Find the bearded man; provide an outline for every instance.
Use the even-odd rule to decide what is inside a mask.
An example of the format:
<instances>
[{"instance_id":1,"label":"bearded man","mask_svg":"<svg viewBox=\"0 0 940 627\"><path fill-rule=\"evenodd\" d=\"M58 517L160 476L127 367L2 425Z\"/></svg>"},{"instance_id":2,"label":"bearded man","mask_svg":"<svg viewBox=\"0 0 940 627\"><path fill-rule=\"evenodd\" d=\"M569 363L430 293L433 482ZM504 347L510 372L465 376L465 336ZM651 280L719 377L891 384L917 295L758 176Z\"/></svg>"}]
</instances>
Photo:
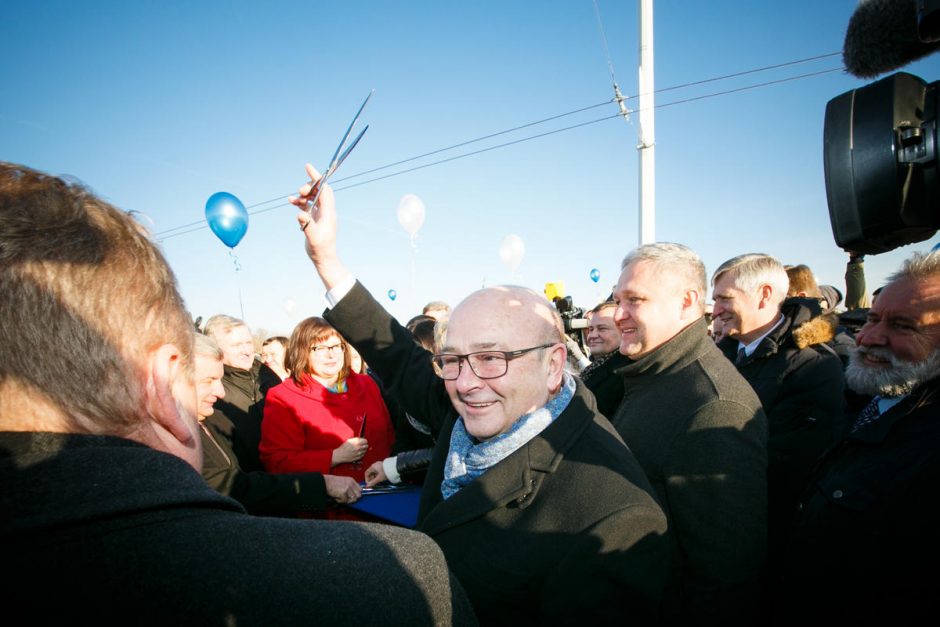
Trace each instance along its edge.
<instances>
[{"instance_id":1,"label":"bearded man","mask_svg":"<svg viewBox=\"0 0 940 627\"><path fill-rule=\"evenodd\" d=\"M801 502L776 603L778 624L791 624L810 615L822 621L838 619L841 624L915 624L936 613L934 566L940 556L940 508L936 494L940 473L940 252L915 254L894 274L869 312L846 371L846 383L854 392L872 397L863 410L848 421L842 440L822 457Z\"/></svg>"}]
</instances>

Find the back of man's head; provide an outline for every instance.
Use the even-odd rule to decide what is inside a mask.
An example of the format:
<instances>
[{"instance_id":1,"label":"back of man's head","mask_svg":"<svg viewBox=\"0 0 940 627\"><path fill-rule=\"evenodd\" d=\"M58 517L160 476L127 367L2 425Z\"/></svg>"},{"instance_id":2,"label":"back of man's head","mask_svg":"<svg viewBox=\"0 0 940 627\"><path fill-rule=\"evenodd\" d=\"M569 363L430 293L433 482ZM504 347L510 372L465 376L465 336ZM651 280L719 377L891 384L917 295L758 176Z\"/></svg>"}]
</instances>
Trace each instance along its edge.
<instances>
[{"instance_id":1,"label":"back of man's head","mask_svg":"<svg viewBox=\"0 0 940 627\"><path fill-rule=\"evenodd\" d=\"M440 301L431 301L425 305L421 314L430 316L438 320L444 319L449 315L451 307L446 302Z\"/></svg>"},{"instance_id":2,"label":"back of man's head","mask_svg":"<svg viewBox=\"0 0 940 627\"><path fill-rule=\"evenodd\" d=\"M148 384L144 363L157 347L173 344L175 367L191 376L193 327L178 292L174 276L158 249L130 216L97 198L84 187L14 164L0 163L0 343L0 426L6 430L41 430L120 435L135 431L153 409L145 391ZM29 407L14 406L25 399Z\"/></svg>"},{"instance_id":3,"label":"back of man's head","mask_svg":"<svg viewBox=\"0 0 940 627\"><path fill-rule=\"evenodd\" d=\"M749 253L732 258L720 265L713 275L711 284L715 286L724 279L729 279L735 288L749 294L755 293L764 285L769 285L773 291L773 297L778 306L787 296L789 285L789 279L783 265L775 258L765 254Z\"/></svg>"},{"instance_id":4,"label":"back of man's head","mask_svg":"<svg viewBox=\"0 0 940 627\"><path fill-rule=\"evenodd\" d=\"M786 268L786 272L789 282L789 286L787 296L796 296L820 299L825 298L811 270L808 266L802 264Z\"/></svg>"}]
</instances>

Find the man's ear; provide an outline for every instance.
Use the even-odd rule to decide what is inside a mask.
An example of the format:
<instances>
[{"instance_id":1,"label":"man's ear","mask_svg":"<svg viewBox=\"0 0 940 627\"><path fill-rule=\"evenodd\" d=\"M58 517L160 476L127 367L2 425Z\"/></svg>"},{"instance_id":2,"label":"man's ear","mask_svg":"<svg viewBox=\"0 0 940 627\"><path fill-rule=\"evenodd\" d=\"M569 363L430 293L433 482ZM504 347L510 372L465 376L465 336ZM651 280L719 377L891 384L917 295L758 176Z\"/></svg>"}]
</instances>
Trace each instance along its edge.
<instances>
[{"instance_id":1,"label":"man's ear","mask_svg":"<svg viewBox=\"0 0 940 627\"><path fill-rule=\"evenodd\" d=\"M764 284L760 286L758 293L759 301L758 307L762 309L768 307L772 307L776 309L776 303L773 301L774 291L772 286L768 284Z\"/></svg>"},{"instance_id":2,"label":"man's ear","mask_svg":"<svg viewBox=\"0 0 940 627\"><path fill-rule=\"evenodd\" d=\"M702 295L695 289L687 289L683 295L681 306L681 319L685 320L687 319L700 317L702 309L700 305Z\"/></svg>"},{"instance_id":3,"label":"man's ear","mask_svg":"<svg viewBox=\"0 0 940 627\"><path fill-rule=\"evenodd\" d=\"M147 364L146 378L146 389L148 414L154 421L183 445L189 447L193 444L194 433L190 422L196 415L188 416L186 410L195 411L195 390L191 382L181 381L185 375L181 350L173 344L165 344L150 353ZM174 391L181 394L192 394L192 399L179 399L174 395ZM182 413L180 407L185 408Z\"/></svg>"},{"instance_id":4,"label":"man's ear","mask_svg":"<svg viewBox=\"0 0 940 627\"><path fill-rule=\"evenodd\" d=\"M558 344L551 348L551 352L549 356L549 389L550 393L556 393L560 388L566 363L567 351L563 344Z\"/></svg>"}]
</instances>

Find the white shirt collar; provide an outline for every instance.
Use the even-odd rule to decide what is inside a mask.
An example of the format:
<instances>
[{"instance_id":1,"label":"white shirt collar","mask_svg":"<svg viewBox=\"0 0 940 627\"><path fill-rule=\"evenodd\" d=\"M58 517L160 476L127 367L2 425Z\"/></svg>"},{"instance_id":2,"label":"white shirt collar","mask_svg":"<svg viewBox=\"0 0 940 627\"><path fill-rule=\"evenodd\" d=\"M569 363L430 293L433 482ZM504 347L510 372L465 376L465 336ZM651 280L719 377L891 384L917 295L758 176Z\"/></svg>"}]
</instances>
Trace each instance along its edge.
<instances>
[{"instance_id":1,"label":"white shirt collar","mask_svg":"<svg viewBox=\"0 0 940 627\"><path fill-rule=\"evenodd\" d=\"M738 352L743 347L747 356L750 357L751 355L763 339L779 326L783 322L784 318L783 314L780 314L775 324L763 334L749 344L745 345L739 341L739 345Z\"/></svg>"}]
</instances>

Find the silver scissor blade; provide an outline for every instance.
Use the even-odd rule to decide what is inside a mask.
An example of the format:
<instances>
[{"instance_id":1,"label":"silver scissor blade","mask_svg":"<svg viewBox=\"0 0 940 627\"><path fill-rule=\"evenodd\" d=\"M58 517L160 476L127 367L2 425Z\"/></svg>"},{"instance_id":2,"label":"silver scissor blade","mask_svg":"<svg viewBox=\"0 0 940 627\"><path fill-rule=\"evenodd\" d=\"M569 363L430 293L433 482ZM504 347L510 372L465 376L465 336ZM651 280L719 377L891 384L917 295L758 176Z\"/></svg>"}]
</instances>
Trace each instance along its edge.
<instances>
[{"instance_id":1,"label":"silver scissor blade","mask_svg":"<svg viewBox=\"0 0 940 627\"><path fill-rule=\"evenodd\" d=\"M369 127L367 124L363 129L337 159L335 164L332 169L334 173L344 161L359 142Z\"/></svg>"},{"instance_id":2,"label":"silver scissor blade","mask_svg":"<svg viewBox=\"0 0 940 627\"><path fill-rule=\"evenodd\" d=\"M333 156L331 159L329 168L334 168L334 164L337 164L338 156L343 149L350 134L366 105L369 101L374 93L374 88L367 96L361 105L347 129L335 151Z\"/></svg>"}]
</instances>

